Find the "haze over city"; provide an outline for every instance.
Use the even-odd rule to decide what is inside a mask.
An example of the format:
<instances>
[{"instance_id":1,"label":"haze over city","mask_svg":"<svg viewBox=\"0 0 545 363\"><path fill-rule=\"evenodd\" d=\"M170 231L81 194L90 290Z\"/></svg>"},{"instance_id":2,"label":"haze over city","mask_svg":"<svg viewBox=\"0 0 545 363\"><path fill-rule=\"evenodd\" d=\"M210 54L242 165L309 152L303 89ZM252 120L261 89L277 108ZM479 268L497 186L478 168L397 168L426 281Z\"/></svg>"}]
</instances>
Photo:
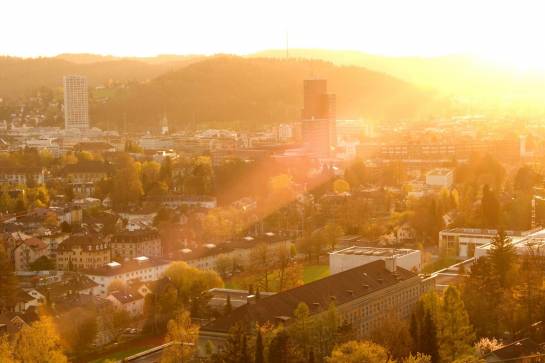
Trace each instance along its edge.
<instances>
[{"instance_id":1,"label":"haze over city","mask_svg":"<svg viewBox=\"0 0 545 363\"><path fill-rule=\"evenodd\" d=\"M0 5L0 298L0 363L501 363L537 363L545 361L545 65L543 7L538 1L313 1L7 0Z\"/></svg>"},{"instance_id":2,"label":"haze over city","mask_svg":"<svg viewBox=\"0 0 545 363\"><path fill-rule=\"evenodd\" d=\"M544 50L539 46L545 26L541 20L542 4L536 1L387 1L341 1L335 4L324 1L279 1L273 2L236 0L227 2L215 1L182 2L161 0L152 5L147 1L97 1L92 3L63 0L48 2L34 0L8 1L3 3L3 13L14 15L5 17L0 26L2 33L11 35L3 38L0 53L15 56L50 56L62 53L91 53L121 56L151 56L161 54L209 54L224 53L247 54L270 48L284 48L287 33L292 48L317 48L361 51L381 55L430 56L460 54L470 54L519 69L536 68L543 70L545 62ZM19 21L24 14L24 22Z\"/></svg>"}]
</instances>

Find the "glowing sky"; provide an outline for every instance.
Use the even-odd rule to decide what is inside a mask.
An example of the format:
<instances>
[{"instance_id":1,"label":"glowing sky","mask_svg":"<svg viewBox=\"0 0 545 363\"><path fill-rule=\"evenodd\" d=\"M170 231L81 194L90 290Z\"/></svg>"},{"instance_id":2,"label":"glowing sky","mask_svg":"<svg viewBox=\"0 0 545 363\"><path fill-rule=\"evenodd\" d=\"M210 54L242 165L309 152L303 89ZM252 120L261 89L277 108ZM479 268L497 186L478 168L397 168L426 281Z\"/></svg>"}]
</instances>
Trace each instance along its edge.
<instances>
[{"instance_id":1,"label":"glowing sky","mask_svg":"<svg viewBox=\"0 0 545 363\"><path fill-rule=\"evenodd\" d=\"M120 55L193 54L233 53L244 54L270 48L283 48L285 44L285 32L289 32L290 47L344 49L359 50L371 53L391 55L436 55L458 53L469 53L522 65L534 65L545 64L543 6L542 1L430 0L357 0L353 1L333 0L274 0L269 1L247 0L1 0L0 5L0 54L31 56L81 52Z\"/></svg>"}]
</instances>

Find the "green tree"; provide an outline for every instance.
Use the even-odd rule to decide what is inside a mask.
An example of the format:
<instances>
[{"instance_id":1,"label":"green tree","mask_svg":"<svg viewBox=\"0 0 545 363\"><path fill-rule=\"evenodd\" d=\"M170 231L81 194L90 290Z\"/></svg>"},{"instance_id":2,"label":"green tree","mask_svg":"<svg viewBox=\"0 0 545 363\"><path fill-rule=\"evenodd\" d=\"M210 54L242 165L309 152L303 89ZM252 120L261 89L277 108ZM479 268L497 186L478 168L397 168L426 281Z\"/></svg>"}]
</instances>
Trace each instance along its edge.
<instances>
[{"instance_id":1,"label":"green tree","mask_svg":"<svg viewBox=\"0 0 545 363\"><path fill-rule=\"evenodd\" d=\"M438 363L440 358L439 354L439 350L437 336L437 330L436 325L432 318L432 315L430 311L426 311L424 317L424 321L422 325L421 340L422 353L423 353L430 357L431 363Z\"/></svg>"},{"instance_id":2,"label":"green tree","mask_svg":"<svg viewBox=\"0 0 545 363\"><path fill-rule=\"evenodd\" d=\"M170 186L172 185L172 163L171 158L167 156L164 160L161 165L159 174L160 180Z\"/></svg>"},{"instance_id":3,"label":"green tree","mask_svg":"<svg viewBox=\"0 0 545 363\"><path fill-rule=\"evenodd\" d=\"M402 363L432 363L431 357L427 355L420 353L415 354L417 355L412 355L412 354L402 360Z\"/></svg>"},{"instance_id":4,"label":"green tree","mask_svg":"<svg viewBox=\"0 0 545 363\"><path fill-rule=\"evenodd\" d=\"M474 326L478 336L498 336L509 329L506 325L507 319L501 319L503 312L499 307L504 306L504 289L501 287L498 275L489 257L479 258L473 265L469 275L464 281L462 287L462 297L471 321Z\"/></svg>"},{"instance_id":5,"label":"green tree","mask_svg":"<svg viewBox=\"0 0 545 363\"><path fill-rule=\"evenodd\" d=\"M246 333L245 329L238 323L232 327L229 332L229 335L223 348L219 355L215 358L215 362L228 363L238 363L243 361L247 357L243 357L245 350L244 346L246 341Z\"/></svg>"},{"instance_id":6,"label":"green tree","mask_svg":"<svg viewBox=\"0 0 545 363\"><path fill-rule=\"evenodd\" d=\"M507 287L509 283L508 278L516 259L516 252L515 248L512 244L510 238L508 238L503 230L499 230L492 242L492 247L490 251L490 259L495 272L499 278L500 286L503 288Z\"/></svg>"},{"instance_id":7,"label":"green tree","mask_svg":"<svg viewBox=\"0 0 545 363\"><path fill-rule=\"evenodd\" d=\"M13 354L16 361L38 363L66 363L67 359L62 350L60 340L50 319L46 317L41 317L39 321L33 323L29 326L24 326L16 335L12 347Z\"/></svg>"},{"instance_id":8,"label":"green tree","mask_svg":"<svg viewBox=\"0 0 545 363\"><path fill-rule=\"evenodd\" d=\"M482 219L483 227L488 228L497 228L499 222L500 212L500 205L495 193L492 191L488 185L484 185L482 193L481 206Z\"/></svg>"},{"instance_id":9,"label":"green tree","mask_svg":"<svg viewBox=\"0 0 545 363\"><path fill-rule=\"evenodd\" d=\"M260 327L258 327L257 332L257 334L255 346L255 358L254 362L257 363L264 363L264 350L263 339Z\"/></svg>"},{"instance_id":10,"label":"green tree","mask_svg":"<svg viewBox=\"0 0 545 363\"><path fill-rule=\"evenodd\" d=\"M480 358L473 355L465 355L453 361L452 363L483 363L487 362L485 360Z\"/></svg>"},{"instance_id":11,"label":"green tree","mask_svg":"<svg viewBox=\"0 0 545 363\"><path fill-rule=\"evenodd\" d=\"M457 288L450 285L445 291L437 323L438 329L439 353L442 361L447 362L451 362L460 357L472 353L472 346L475 339L475 335L466 310Z\"/></svg>"},{"instance_id":12,"label":"green tree","mask_svg":"<svg viewBox=\"0 0 545 363\"><path fill-rule=\"evenodd\" d=\"M60 334L67 346L70 351L76 354L80 354L88 349L92 345L95 340L97 332L97 316L95 312L89 309L75 308L61 317L57 325Z\"/></svg>"},{"instance_id":13,"label":"green tree","mask_svg":"<svg viewBox=\"0 0 545 363\"><path fill-rule=\"evenodd\" d=\"M159 179L160 172L161 166L160 164L154 161L147 161L142 164L142 181L143 189L146 194L151 190L154 185Z\"/></svg>"},{"instance_id":14,"label":"green tree","mask_svg":"<svg viewBox=\"0 0 545 363\"><path fill-rule=\"evenodd\" d=\"M173 262L165 272L164 276L170 280L171 286L174 290L169 294L162 293L159 299L165 299L166 305L163 306L163 311L172 311L178 308L187 307L192 303L193 315L197 311L207 310L209 296L205 292L212 288L223 286L223 282L217 273L213 271L206 271L197 269L189 266L183 262ZM174 306L168 305L174 303Z\"/></svg>"},{"instance_id":15,"label":"green tree","mask_svg":"<svg viewBox=\"0 0 545 363\"><path fill-rule=\"evenodd\" d=\"M175 318L169 321L167 327L167 333L165 337L166 343L170 342L174 343L165 349L161 358L161 363L189 362L196 349L196 344L199 333L199 326L192 323L189 312L185 311L180 311L175 316Z\"/></svg>"},{"instance_id":16,"label":"green tree","mask_svg":"<svg viewBox=\"0 0 545 363\"><path fill-rule=\"evenodd\" d=\"M379 345L384 346L394 360L398 360L402 358L406 357L410 354L412 346L412 339L410 334L408 325L405 321L398 318L395 313L389 313L387 317L383 321L380 327L374 330L371 334L371 340Z\"/></svg>"},{"instance_id":17,"label":"green tree","mask_svg":"<svg viewBox=\"0 0 545 363\"><path fill-rule=\"evenodd\" d=\"M268 363L288 363L301 361L303 355L297 348L293 342L287 330L281 327L275 331L276 332L270 343L269 348Z\"/></svg>"},{"instance_id":18,"label":"green tree","mask_svg":"<svg viewBox=\"0 0 545 363\"><path fill-rule=\"evenodd\" d=\"M0 362L7 363L16 363L15 359L13 356L12 350L7 334L6 336L5 334L0 336Z\"/></svg>"},{"instance_id":19,"label":"green tree","mask_svg":"<svg viewBox=\"0 0 545 363\"><path fill-rule=\"evenodd\" d=\"M309 306L302 302L300 302L297 307L294 311L294 321L289 328L290 334L297 345L302 348L303 352L306 354L308 353L311 347L311 341L312 331L313 325L311 321Z\"/></svg>"},{"instance_id":20,"label":"green tree","mask_svg":"<svg viewBox=\"0 0 545 363\"><path fill-rule=\"evenodd\" d=\"M138 166L131 157L123 153L118 161L118 167L112 181L112 200L115 208L126 208L130 203L134 203L138 202L143 194L143 189L139 174Z\"/></svg>"},{"instance_id":21,"label":"green tree","mask_svg":"<svg viewBox=\"0 0 545 363\"><path fill-rule=\"evenodd\" d=\"M351 341L338 346L334 349L330 357L326 358L326 363L395 363L395 360L391 359L386 349L380 345L370 342L365 342Z\"/></svg>"},{"instance_id":22,"label":"green tree","mask_svg":"<svg viewBox=\"0 0 545 363\"><path fill-rule=\"evenodd\" d=\"M337 242L337 241L344 233L343 228L339 225L333 222L328 222L324 228L323 231L325 238L329 244L331 250L334 250L336 246Z\"/></svg>"},{"instance_id":23,"label":"green tree","mask_svg":"<svg viewBox=\"0 0 545 363\"><path fill-rule=\"evenodd\" d=\"M515 190L520 192L527 193L533 193L533 189L535 185L539 182L539 175L530 167L525 165L518 169L513 182L513 186Z\"/></svg>"},{"instance_id":24,"label":"green tree","mask_svg":"<svg viewBox=\"0 0 545 363\"><path fill-rule=\"evenodd\" d=\"M0 313L10 310L15 304L18 286L16 278L9 258L5 249L4 245L0 240Z\"/></svg>"},{"instance_id":25,"label":"green tree","mask_svg":"<svg viewBox=\"0 0 545 363\"><path fill-rule=\"evenodd\" d=\"M346 180L342 179L336 179L333 184L333 188L334 192L338 194L347 193L350 191L350 185Z\"/></svg>"}]
</instances>

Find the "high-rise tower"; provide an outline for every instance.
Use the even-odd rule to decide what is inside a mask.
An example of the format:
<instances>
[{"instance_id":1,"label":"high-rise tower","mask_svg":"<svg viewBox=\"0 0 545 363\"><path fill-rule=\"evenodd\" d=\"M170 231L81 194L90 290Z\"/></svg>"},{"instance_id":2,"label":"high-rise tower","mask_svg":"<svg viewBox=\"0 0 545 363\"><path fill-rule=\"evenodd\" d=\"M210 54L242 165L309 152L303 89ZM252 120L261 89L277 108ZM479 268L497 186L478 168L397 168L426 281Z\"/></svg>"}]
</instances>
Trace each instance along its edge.
<instances>
[{"instance_id":1,"label":"high-rise tower","mask_svg":"<svg viewBox=\"0 0 545 363\"><path fill-rule=\"evenodd\" d=\"M304 80L304 106L302 112L302 122L301 120L303 142L308 150L320 157L329 157L333 154L336 143L336 95L327 93L327 80Z\"/></svg>"},{"instance_id":2,"label":"high-rise tower","mask_svg":"<svg viewBox=\"0 0 545 363\"><path fill-rule=\"evenodd\" d=\"M88 91L87 78L83 76L72 75L64 77L64 101L65 123L65 129L75 128L84 129L89 128L88 99Z\"/></svg>"},{"instance_id":3,"label":"high-rise tower","mask_svg":"<svg viewBox=\"0 0 545 363\"><path fill-rule=\"evenodd\" d=\"M162 135L167 135L169 132L168 120L166 114L164 114L160 121L160 131Z\"/></svg>"}]
</instances>

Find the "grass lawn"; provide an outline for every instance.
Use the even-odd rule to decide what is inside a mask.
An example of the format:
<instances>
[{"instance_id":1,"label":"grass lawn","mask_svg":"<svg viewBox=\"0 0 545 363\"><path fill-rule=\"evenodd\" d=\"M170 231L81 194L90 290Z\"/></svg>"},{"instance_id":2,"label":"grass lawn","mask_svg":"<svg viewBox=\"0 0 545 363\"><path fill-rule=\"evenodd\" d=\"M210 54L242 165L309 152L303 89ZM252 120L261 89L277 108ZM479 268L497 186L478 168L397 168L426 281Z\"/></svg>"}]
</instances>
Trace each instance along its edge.
<instances>
[{"instance_id":1,"label":"grass lawn","mask_svg":"<svg viewBox=\"0 0 545 363\"><path fill-rule=\"evenodd\" d=\"M428 264L423 267L422 272L425 273L431 273L436 271L447 267L459 262L459 260L453 257L446 256L442 256L444 257L441 257L435 261Z\"/></svg>"},{"instance_id":2,"label":"grass lawn","mask_svg":"<svg viewBox=\"0 0 545 363\"><path fill-rule=\"evenodd\" d=\"M330 273L328 265L305 265L304 268L303 275L303 279L305 284L325 277L329 276Z\"/></svg>"},{"instance_id":3,"label":"grass lawn","mask_svg":"<svg viewBox=\"0 0 545 363\"><path fill-rule=\"evenodd\" d=\"M303 280L305 284L325 277L330 275L329 266L327 265L303 265ZM236 280L230 279L225 281L225 288L234 289L243 289L239 285ZM278 271L273 271L270 276L270 282L271 286L276 286L273 284L277 283L278 275Z\"/></svg>"}]
</instances>

